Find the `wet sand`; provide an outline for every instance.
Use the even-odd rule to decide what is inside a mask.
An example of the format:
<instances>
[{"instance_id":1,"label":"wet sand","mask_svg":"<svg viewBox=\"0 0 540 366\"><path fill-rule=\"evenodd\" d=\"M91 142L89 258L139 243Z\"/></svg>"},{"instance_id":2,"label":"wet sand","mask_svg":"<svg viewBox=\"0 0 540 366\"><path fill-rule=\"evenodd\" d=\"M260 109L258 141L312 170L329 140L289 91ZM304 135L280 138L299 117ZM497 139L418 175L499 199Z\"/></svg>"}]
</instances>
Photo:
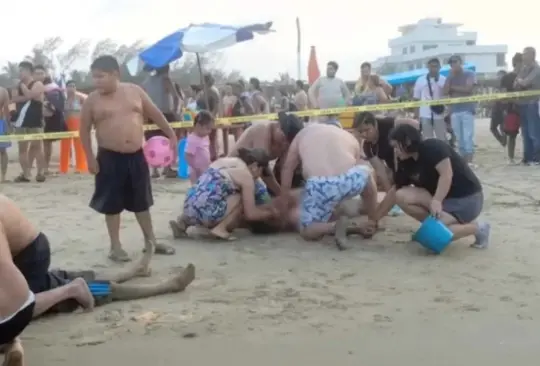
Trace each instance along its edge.
<instances>
[{"instance_id":1,"label":"wet sand","mask_svg":"<svg viewBox=\"0 0 540 366\"><path fill-rule=\"evenodd\" d=\"M491 249L484 251L469 249L470 239L455 243L440 257L428 255L408 238L418 225L404 216L384 219L385 230L371 240L351 239L356 245L351 251L339 252L331 245L304 242L294 235L253 236L243 235L234 243L172 239L166 222L178 214L188 184L173 180L157 180L154 186L155 205L153 211L155 230L159 241L176 246L177 254L171 257L155 256L152 264L153 276L138 282L150 283L166 276L180 266L192 261L197 266L197 278L184 293L103 306L91 313L63 315L36 321L22 334L29 365L45 366L115 364L138 366L186 363L203 366L224 362L239 365L360 365L463 365L486 364L493 366L513 364L534 365L540 344L536 333L540 323L538 314L540 267L540 247L537 243L540 167L507 166L504 151L489 133L487 120L478 121L477 171L483 182L486 198L484 217L493 222ZM54 266L72 269L92 268L101 271L117 271L122 267L106 260L108 241L103 218L87 207L93 185L92 176L71 175L52 177L46 184L0 185L1 191L15 200L28 215L51 238ZM133 215L124 214L121 235L126 250L134 257L139 256L144 242ZM12 179L20 170L11 163L9 175ZM141 315L152 320L139 320Z\"/></svg>"}]
</instances>

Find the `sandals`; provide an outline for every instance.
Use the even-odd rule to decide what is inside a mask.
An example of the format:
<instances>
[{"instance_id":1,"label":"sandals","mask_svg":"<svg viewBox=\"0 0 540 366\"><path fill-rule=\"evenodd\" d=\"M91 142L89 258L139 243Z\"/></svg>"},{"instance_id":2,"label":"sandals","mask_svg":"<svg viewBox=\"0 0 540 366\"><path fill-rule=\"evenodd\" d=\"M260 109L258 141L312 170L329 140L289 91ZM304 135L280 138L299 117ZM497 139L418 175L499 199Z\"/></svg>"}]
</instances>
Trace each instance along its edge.
<instances>
[{"instance_id":1,"label":"sandals","mask_svg":"<svg viewBox=\"0 0 540 366\"><path fill-rule=\"evenodd\" d=\"M23 176L25 175L21 173L21 174L14 179L14 182L17 183L29 183L30 181L31 180L25 177L27 176Z\"/></svg>"},{"instance_id":2,"label":"sandals","mask_svg":"<svg viewBox=\"0 0 540 366\"><path fill-rule=\"evenodd\" d=\"M14 182L17 183L28 183L32 181L29 179L21 173L21 174L14 179ZM38 174L35 178L36 182L41 183L46 181L46 176L42 174Z\"/></svg>"}]
</instances>

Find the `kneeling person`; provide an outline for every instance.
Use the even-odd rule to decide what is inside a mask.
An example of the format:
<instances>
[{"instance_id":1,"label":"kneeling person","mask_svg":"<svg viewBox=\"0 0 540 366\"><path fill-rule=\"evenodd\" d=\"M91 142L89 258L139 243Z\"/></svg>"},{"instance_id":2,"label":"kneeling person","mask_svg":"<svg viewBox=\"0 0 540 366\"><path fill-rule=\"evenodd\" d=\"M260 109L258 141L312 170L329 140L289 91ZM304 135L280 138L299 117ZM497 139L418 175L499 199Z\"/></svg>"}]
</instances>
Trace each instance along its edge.
<instances>
[{"instance_id":1,"label":"kneeling person","mask_svg":"<svg viewBox=\"0 0 540 366\"><path fill-rule=\"evenodd\" d=\"M269 196L265 186L258 180L261 176L268 173L269 156L264 150L241 148L238 152L238 157L227 157L221 158L212 163L186 195L182 215L175 221L169 222L174 237L177 238L183 235L189 226L201 225L210 229L213 236L220 239L230 239L230 233L245 220L252 221L262 221L278 217L277 210L268 204Z\"/></svg>"},{"instance_id":2,"label":"kneeling person","mask_svg":"<svg viewBox=\"0 0 540 366\"><path fill-rule=\"evenodd\" d=\"M361 150L358 141L349 132L324 124L315 124L300 131L291 144L281 174L282 179L281 200L282 204L287 201L295 168L301 163L306 181L300 202L300 233L305 239L316 240L327 234L335 234L337 248L346 249L347 217L340 208L341 203L361 193L369 219L371 219L377 205L377 189L371 166L361 158ZM337 221L333 221L334 211L339 217Z\"/></svg>"},{"instance_id":3,"label":"kneeling person","mask_svg":"<svg viewBox=\"0 0 540 366\"><path fill-rule=\"evenodd\" d=\"M395 195L396 201L402 210L410 216L421 222L430 214L440 219L454 233L454 240L473 235L476 239L472 247L483 248L488 246L489 241L490 227L489 223L477 220L483 209L484 198L481 183L464 159L457 154L446 142L436 139L429 139L422 141L421 132L409 125L401 125L394 128L390 134L390 142L396 151L399 162L396 174L396 183L389 193ZM390 207L379 208L376 219L382 218Z\"/></svg>"}]
</instances>

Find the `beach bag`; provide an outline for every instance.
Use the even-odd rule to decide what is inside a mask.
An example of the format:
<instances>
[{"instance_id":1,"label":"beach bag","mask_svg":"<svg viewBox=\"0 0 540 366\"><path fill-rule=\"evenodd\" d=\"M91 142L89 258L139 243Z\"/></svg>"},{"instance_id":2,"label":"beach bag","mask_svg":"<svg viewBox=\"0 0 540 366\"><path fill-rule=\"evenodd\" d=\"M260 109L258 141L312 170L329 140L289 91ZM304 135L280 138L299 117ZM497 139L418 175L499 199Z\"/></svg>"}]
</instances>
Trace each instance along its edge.
<instances>
[{"instance_id":1,"label":"beach bag","mask_svg":"<svg viewBox=\"0 0 540 366\"><path fill-rule=\"evenodd\" d=\"M445 110L445 106L443 105L430 105L430 108L432 112L438 115L439 115L443 114ZM431 99L433 100L433 92L429 76L429 73L426 77L430 95ZM432 124L434 123L433 120L433 114L431 117Z\"/></svg>"},{"instance_id":2,"label":"beach bag","mask_svg":"<svg viewBox=\"0 0 540 366\"><path fill-rule=\"evenodd\" d=\"M520 124L519 115L516 113L507 113L504 119L503 125L503 129L505 133L512 134L514 134L519 132Z\"/></svg>"}]
</instances>

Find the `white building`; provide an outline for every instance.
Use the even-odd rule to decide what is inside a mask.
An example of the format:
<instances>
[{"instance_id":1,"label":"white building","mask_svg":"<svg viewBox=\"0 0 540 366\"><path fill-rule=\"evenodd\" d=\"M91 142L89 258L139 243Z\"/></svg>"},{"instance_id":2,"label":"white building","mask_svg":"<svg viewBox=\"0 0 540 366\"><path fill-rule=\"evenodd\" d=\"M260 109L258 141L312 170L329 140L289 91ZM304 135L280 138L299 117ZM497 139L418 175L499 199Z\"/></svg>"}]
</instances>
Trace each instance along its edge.
<instances>
[{"instance_id":1,"label":"white building","mask_svg":"<svg viewBox=\"0 0 540 366\"><path fill-rule=\"evenodd\" d=\"M415 24L405 25L398 28L401 34L399 37L389 40L388 45L392 54L388 56L379 58L372 63L373 68L384 74L412 70L425 67L428 60L437 56L442 63L446 63L449 57L454 54L460 55L465 62L475 64L478 76L483 77L493 77L500 69L506 69L506 61L507 45L477 45L477 32L457 32L461 24L451 23L443 23L441 18L426 18L420 20Z\"/></svg>"}]
</instances>

